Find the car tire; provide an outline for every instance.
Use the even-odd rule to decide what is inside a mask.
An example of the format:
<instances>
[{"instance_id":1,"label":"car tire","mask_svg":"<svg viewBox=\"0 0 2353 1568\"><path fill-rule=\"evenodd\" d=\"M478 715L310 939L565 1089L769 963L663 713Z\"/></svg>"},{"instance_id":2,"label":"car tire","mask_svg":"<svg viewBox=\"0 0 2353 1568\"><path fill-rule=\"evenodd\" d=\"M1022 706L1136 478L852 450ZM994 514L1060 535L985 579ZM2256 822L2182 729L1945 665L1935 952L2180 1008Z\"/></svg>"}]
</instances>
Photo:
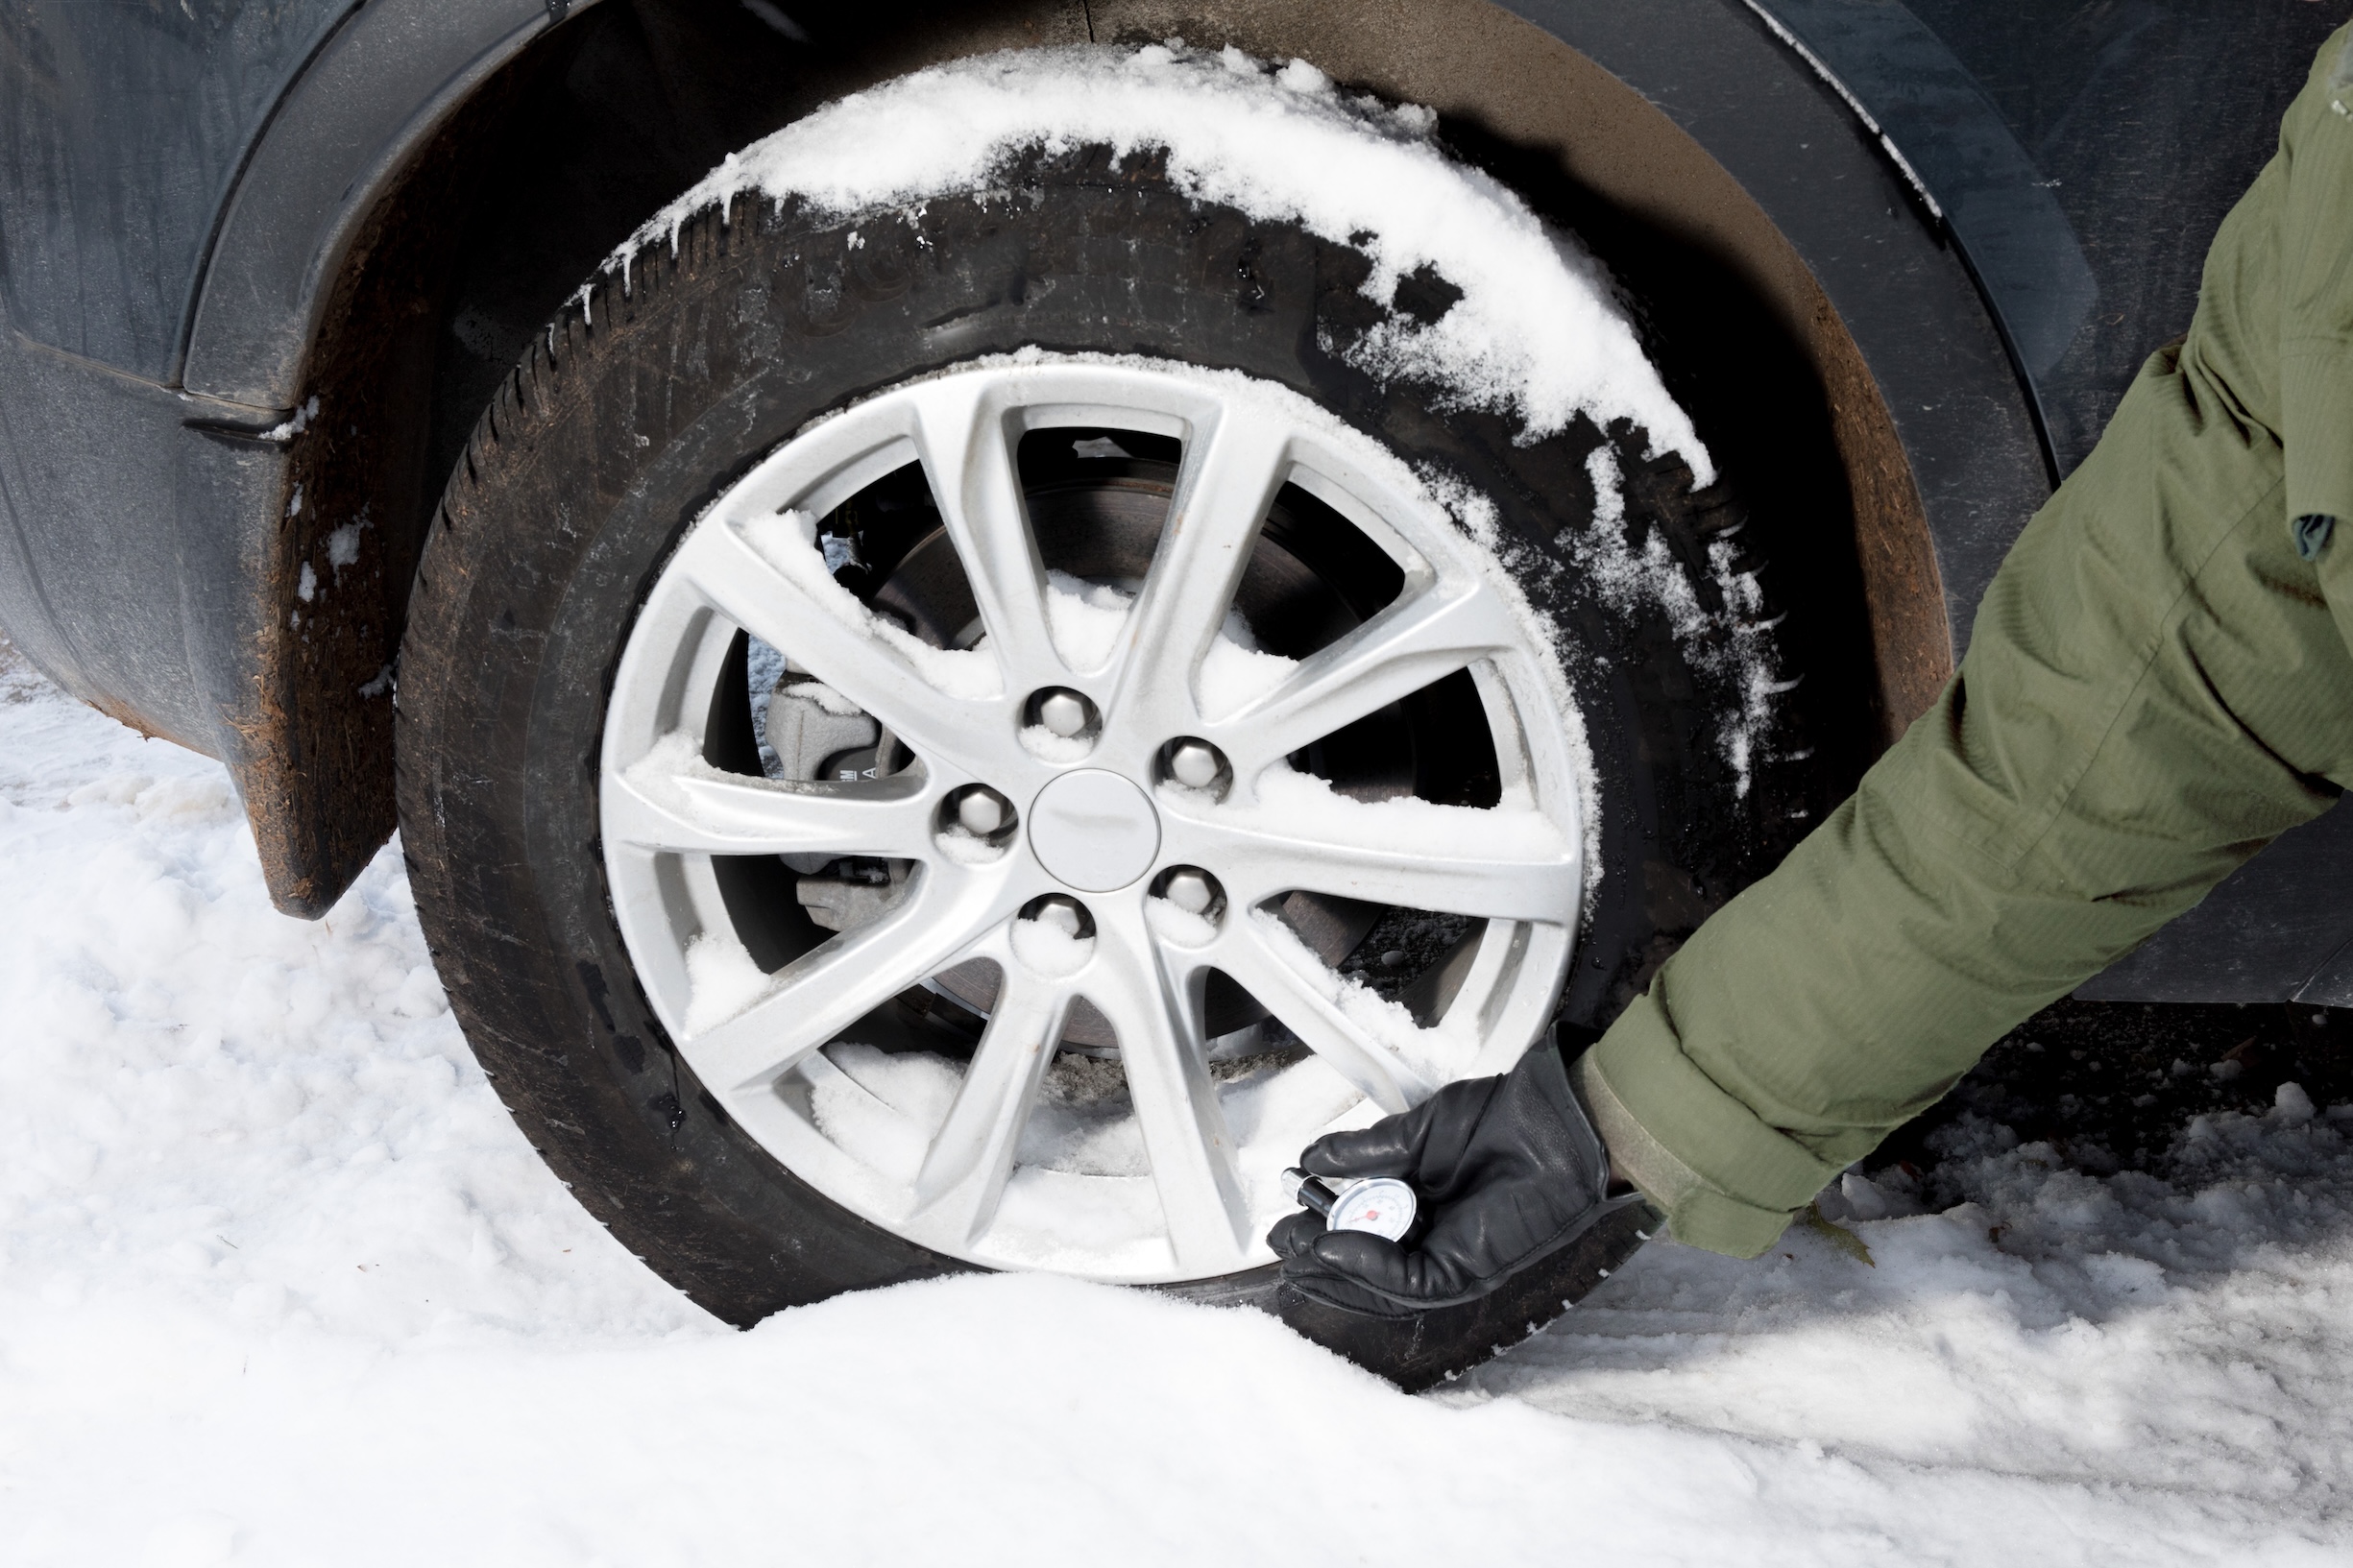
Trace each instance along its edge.
<instances>
[{"instance_id":1,"label":"car tire","mask_svg":"<svg viewBox=\"0 0 2353 1568\"><path fill-rule=\"evenodd\" d=\"M1792 680L1730 487L1695 491L1681 462L1649 456L1645 432L1587 422L1529 443L1507 417L1352 363L1348 347L1395 311L1443 312L1443 282L1413 279L1391 307L1366 297L1367 257L1348 246L1183 197L1152 161L1084 150L1030 157L988 191L846 220L751 199L693 218L583 291L533 347L483 415L449 485L424 553L399 667L400 827L419 915L466 1037L521 1127L578 1199L656 1271L723 1319L745 1325L788 1305L972 1266L829 1197L763 1146L681 1054L632 961L603 854L599 784L608 712L631 630L688 530L763 458L818 422L887 391L997 354L1118 355L1239 374L1302 398L1430 478L1484 496L1492 508L1484 548L1508 565L1548 634L1582 726L1595 808L1585 853L1594 857L1565 990L1572 1026L1604 1023L1685 931L1768 865L1825 801L1795 710L1760 710L1759 686ZM1272 1267L1170 1286L1197 1298L1263 1300ZM1592 569L1605 545L1672 581L1657 591ZM1623 474L1624 515L1596 518L1596 452Z\"/></svg>"}]
</instances>

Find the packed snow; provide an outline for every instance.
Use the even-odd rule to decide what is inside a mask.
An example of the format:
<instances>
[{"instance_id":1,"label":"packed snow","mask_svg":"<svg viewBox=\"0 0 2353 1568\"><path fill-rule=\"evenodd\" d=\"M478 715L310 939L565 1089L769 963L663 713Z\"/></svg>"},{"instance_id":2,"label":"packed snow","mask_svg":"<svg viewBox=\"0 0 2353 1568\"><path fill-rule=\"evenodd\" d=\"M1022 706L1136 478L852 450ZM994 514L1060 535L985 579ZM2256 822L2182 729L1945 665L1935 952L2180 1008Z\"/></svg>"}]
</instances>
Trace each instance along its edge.
<instances>
[{"instance_id":1,"label":"packed snow","mask_svg":"<svg viewBox=\"0 0 2353 1568\"><path fill-rule=\"evenodd\" d=\"M275 915L223 770L73 705L22 670L0 674L0 1560L26 1565L402 1564L1087 1563L2044 1563L2342 1562L2353 1468L2353 1152L2346 1116L2284 1091L2269 1116L2216 1115L2182 1131L2176 1181L2089 1174L1988 1122L1956 1123L1941 1169L1969 1201L1923 1214L1916 1195L1852 1177L1823 1206L1852 1236L1807 1227L1751 1265L1659 1243L1544 1336L1431 1397L1404 1398L1255 1314L1045 1277L975 1274L787 1311L744 1334L716 1322L657 1279L575 1206L502 1112L445 1006L392 848L323 923ZM1080 1057L1049 1092L1075 1158L1127 1169Z\"/></svg>"},{"instance_id":2,"label":"packed snow","mask_svg":"<svg viewBox=\"0 0 2353 1568\"><path fill-rule=\"evenodd\" d=\"M1057 649L1075 671L1093 672L1104 669L1115 656L1137 589L1117 584L1088 582L1057 568L1048 571L1045 603L1049 629Z\"/></svg>"},{"instance_id":3,"label":"packed snow","mask_svg":"<svg viewBox=\"0 0 2353 1568\"><path fill-rule=\"evenodd\" d=\"M1441 1084L1466 1074L1479 1042L1469 1029L1441 1025L1423 1029L1405 1006L1378 994L1358 977L1341 976L1307 947L1279 917L1262 907L1247 912L1265 944L1310 987L1369 1038L1396 1055L1427 1084Z\"/></svg>"},{"instance_id":4,"label":"packed snow","mask_svg":"<svg viewBox=\"0 0 2353 1568\"><path fill-rule=\"evenodd\" d=\"M968 699L988 699L1002 693L1001 672L994 657L971 648L940 648L927 642L867 606L837 581L816 538L816 519L801 510L788 510L783 513L750 518L740 523L742 535L760 556L806 594L815 606L852 631L898 655L933 687L951 695Z\"/></svg>"},{"instance_id":5,"label":"packed snow","mask_svg":"<svg viewBox=\"0 0 2353 1568\"><path fill-rule=\"evenodd\" d=\"M1572 239L1547 225L1510 188L1447 157L1431 138L1438 117L1427 108L1348 96L1305 60L1274 67L1231 47L1210 53L1172 40L1136 49L1084 46L1003 53L944 63L841 99L735 154L643 226L608 264L622 279L640 249L676 235L694 215L748 196L778 202L797 198L834 218L858 218L982 188L1025 150L1108 146L1121 157L1162 152L1173 184L1185 195L1358 247L1373 263L1366 293L1388 306L1400 280L1428 269L1463 295L1432 324L1395 315L1350 351L1367 370L1442 386L1464 404L1509 413L1532 442L1558 432L1582 413L1601 425L1627 419L1645 431L1654 451L1680 454L1702 485L1713 480L1713 464L1686 416L1665 390L1600 266Z\"/></svg>"},{"instance_id":6,"label":"packed snow","mask_svg":"<svg viewBox=\"0 0 2353 1568\"><path fill-rule=\"evenodd\" d=\"M1024 964L1042 975L1055 978L1066 977L1083 969L1093 954L1093 940L1035 919L1022 917L1011 924L1009 939L1014 955Z\"/></svg>"},{"instance_id":7,"label":"packed snow","mask_svg":"<svg viewBox=\"0 0 2353 1568\"><path fill-rule=\"evenodd\" d=\"M1776 623L1755 619L1762 606L1762 591L1753 572L1735 571L1736 550L1721 537L1709 543L1710 572L1725 608L1709 613L1657 525L1644 520L1637 535L1629 535L1621 471L1615 452L1605 446L1589 453L1585 466L1594 497L1594 526L1561 531L1555 542L1569 557L1565 564L1504 537L1493 502L1450 474L1425 470L1420 478L1466 532L1491 556L1490 580L1524 622L1544 627L1550 642L1576 657L1606 663L1609 656L1584 646L1553 618L1529 603L1527 585L1549 589L1573 569L1593 598L1619 615L1635 616L1655 606L1694 669L1712 679L1738 709L1717 712L1716 744L1734 779L1735 799L1746 799L1777 716L1770 700L1796 685L1779 678L1774 647L1759 635ZM1589 888L1601 876L1599 856L1588 858ZM1597 817L1588 823L1588 842L1595 842ZM1557 701L1573 703L1563 679ZM1721 625L1733 635L1723 641L1710 635Z\"/></svg>"},{"instance_id":8,"label":"packed snow","mask_svg":"<svg viewBox=\"0 0 2353 1568\"><path fill-rule=\"evenodd\" d=\"M1093 583L1057 569L1048 571L1045 601L1050 629L1057 649L1075 671L1091 672L1106 669L1114 656L1141 584ZM1298 660L1262 650L1242 613L1229 609L1202 661L1197 676L1197 697L1204 717L1216 720L1237 712L1279 686L1298 666ZM1058 760L1070 743L1049 734L1035 746L1041 756ZM1085 754L1082 741L1074 755Z\"/></svg>"},{"instance_id":9,"label":"packed snow","mask_svg":"<svg viewBox=\"0 0 2353 1568\"><path fill-rule=\"evenodd\" d=\"M1772 699L1797 684L1778 679L1769 646L1758 639L1764 593L1753 571L1737 570L1738 548L1727 538L1711 539L1707 547L1710 573L1723 608L1708 611L1657 526L1644 526L1637 544L1628 540L1622 473L1614 451L1605 446L1589 454L1586 469L1595 495L1595 526L1587 531L1564 533L1561 540L1597 598L1623 615L1637 614L1645 604L1659 607L1689 662L1735 692L1739 711L1719 714L1716 743L1735 780L1736 798L1746 798L1753 784L1756 763L1775 720ZM1717 642L1708 635L1720 620L1734 631L1729 641Z\"/></svg>"},{"instance_id":10,"label":"packed snow","mask_svg":"<svg viewBox=\"0 0 2353 1568\"><path fill-rule=\"evenodd\" d=\"M762 969L731 932L712 931L697 934L687 947L686 957L691 999L684 1024L691 1036L733 1019L764 998L774 986L771 976Z\"/></svg>"},{"instance_id":11,"label":"packed snow","mask_svg":"<svg viewBox=\"0 0 2353 1568\"><path fill-rule=\"evenodd\" d=\"M1536 808L1522 787L1508 788L1495 808L1475 808L1439 804L1407 794L1372 801L1346 794L1319 776L1276 764L1256 779L1257 805L1220 805L1211 813L1218 822L1274 834L1294 833L1302 839L1364 848L1452 853L1465 858L1534 864L1569 861L1575 851L1558 826ZM1163 795L1180 800L1186 792L1180 784L1161 784Z\"/></svg>"}]
</instances>

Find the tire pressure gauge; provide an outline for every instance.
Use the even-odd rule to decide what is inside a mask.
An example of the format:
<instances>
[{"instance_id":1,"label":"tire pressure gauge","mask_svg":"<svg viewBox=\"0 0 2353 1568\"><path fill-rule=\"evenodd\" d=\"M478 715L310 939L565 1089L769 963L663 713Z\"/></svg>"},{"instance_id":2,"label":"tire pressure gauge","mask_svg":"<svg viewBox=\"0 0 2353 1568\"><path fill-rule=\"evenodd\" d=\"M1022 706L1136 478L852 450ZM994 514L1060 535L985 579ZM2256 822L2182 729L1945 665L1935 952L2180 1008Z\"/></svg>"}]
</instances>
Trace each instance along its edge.
<instances>
[{"instance_id":1,"label":"tire pressure gauge","mask_svg":"<svg viewBox=\"0 0 2353 1568\"><path fill-rule=\"evenodd\" d=\"M1362 1231L1395 1242L1414 1225L1418 1202L1411 1187L1399 1179L1379 1177L1351 1181L1336 1192L1323 1181L1295 1167L1283 1172L1284 1189L1300 1204L1326 1218L1327 1229Z\"/></svg>"}]
</instances>

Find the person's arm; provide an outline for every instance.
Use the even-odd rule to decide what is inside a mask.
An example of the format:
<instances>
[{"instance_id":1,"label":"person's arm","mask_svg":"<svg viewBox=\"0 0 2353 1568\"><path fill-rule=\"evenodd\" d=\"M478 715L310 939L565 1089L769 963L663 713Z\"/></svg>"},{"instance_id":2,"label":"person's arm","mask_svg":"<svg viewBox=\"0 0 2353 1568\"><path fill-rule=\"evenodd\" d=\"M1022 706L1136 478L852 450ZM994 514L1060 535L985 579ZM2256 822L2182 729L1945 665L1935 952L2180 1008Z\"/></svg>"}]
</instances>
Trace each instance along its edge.
<instances>
[{"instance_id":1,"label":"person's arm","mask_svg":"<svg viewBox=\"0 0 2353 1568\"><path fill-rule=\"evenodd\" d=\"M1574 1244L1609 1216L1646 1226L1655 1206L1681 1240L1739 1256L1760 1253L1824 1185L1949 1089L1994 1040L2178 916L2276 834L2329 808L2353 769L2353 541L2314 542L2291 506L2353 519L2353 115L2335 112L2328 79L2353 28L2332 37L2283 132L2281 152L2220 229L2190 334L2147 362L2095 451L2028 526L1986 594L1961 669L1938 701L1783 864L1707 921L1593 1048L1571 1065L1541 1045L1505 1078L1450 1084L1425 1108L1312 1145L1302 1162L1321 1175L1403 1175L1425 1185L1429 1230L1419 1249L1288 1219L1271 1236L1292 1294L1317 1305L1310 1331L1350 1343L1376 1329L1416 1344L1428 1313L1474 1314L1483 1300L1547 1312L1575 1273ZM1610 1177L1632 1178L1649 1203L1609 1195ZM2301 345L2293 376L2280 374L2289 340Z\"/></svg>"},{"instance_id":2,"label":"person's arm","mask_svg":"<svg viewBox=\"0 0 2353 1568\"><path fill-rule=\"evenodd\" d=\"M2197 317L2185 343L2151 359L2094 453L2028 527L1986 596L1963 667L1939 702L1870 773L1856 794L1777 870L1709 921L1578 1067L1580 1084L1616 1163L1664 1210L1680 1239L1738 1255L1760 1252L1818 1189L1944 1093L1999 1035L2131 950L2282 831L2325 810L2353 771L2353 667L2341 628L2353 627L2353 569L2291 526L2305 512L2353 517L2353 120L2332 109L2329 71L2345 47L2343 33L2329 44L2283 131L2282 151L2218 235Z\"/></svg>"},{"instance_id":3,"label":"person's arm","mask_svg":"<svg viewBox=\"0 0 2353 1568\"><path fill-rule=\"evenodd\" d=\"M2282 435L2286 452L2286 507L2305 560L2318 560L2341 519L2353 518L2353 248L2346 245L2348 209L2353 207L2353 37L2324 47L2303 98L2283 128L2278 161L2287 185L2279 229L2280 308L2279 338Z\"/></svg>"}]
</instances>

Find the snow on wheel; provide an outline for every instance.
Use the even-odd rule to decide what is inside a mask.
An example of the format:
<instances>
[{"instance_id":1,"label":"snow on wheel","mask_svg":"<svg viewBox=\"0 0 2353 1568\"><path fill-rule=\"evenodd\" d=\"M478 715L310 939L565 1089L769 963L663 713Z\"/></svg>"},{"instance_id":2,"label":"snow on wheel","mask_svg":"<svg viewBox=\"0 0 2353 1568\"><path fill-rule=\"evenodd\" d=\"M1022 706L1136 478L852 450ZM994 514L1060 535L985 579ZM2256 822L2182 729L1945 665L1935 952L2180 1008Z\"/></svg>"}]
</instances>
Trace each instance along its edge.
<instances>
[{"instance_id":1,"label":"snow on wheel","mask_svg":"<svg viewBox=\"0 0 2353 1568\"><path fill-rule=\"evenodd\" d=\"M1408 1107L1447 1080L1504 1070L1553 1023L1571 971L1624 987L1656 956L1638 914L1662 874L1628 846L1700 840L1732 856L1807 807L1779 760L1799 749L1771 698L1786 681L1734 507L1689 482L1709 462L1596 271L1496 185L1445 160L1414 112L1344 100L1310 72L1156 50L1007 56L924 74L842 103L746 151L667 213L549 330L478 426L423 563L401 681L403 828L421 911L470 1039L522 1123L584 1201L675 1284L738 1321L838 1291L977 1264L1245 1296L1264 1284L1282 1170L1314 1136Z\"/></svg>"}]
</instances>

